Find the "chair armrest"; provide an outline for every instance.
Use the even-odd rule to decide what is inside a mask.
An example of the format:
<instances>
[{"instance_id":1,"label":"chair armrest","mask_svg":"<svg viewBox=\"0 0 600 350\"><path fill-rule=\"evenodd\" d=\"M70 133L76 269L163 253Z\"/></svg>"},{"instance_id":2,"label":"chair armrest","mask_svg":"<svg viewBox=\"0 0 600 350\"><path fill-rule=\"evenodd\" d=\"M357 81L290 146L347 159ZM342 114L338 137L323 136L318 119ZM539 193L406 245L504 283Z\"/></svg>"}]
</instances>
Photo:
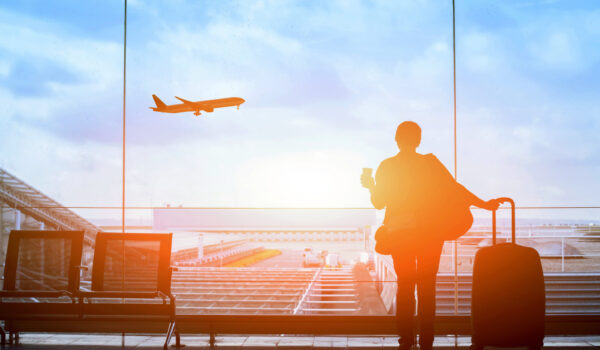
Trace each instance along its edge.
<instances>
[{"instance_id":1,"label":"chair armrest","mask_svg":"<svg viewBox=\"0 0 600 350\"><path fill-rule=\"evenodd\" d=\"M81 291L77 295L83 298L126 298L149 299L154 298L161 297L160 292L146 292L124 291Z\"/></svg>"},{"instance_id":2,"label":"chair armrest","mask_svg":"<svg viewBox=\"0 0 600 350\"><path fill-rule=\"evenodd\" d=\"M46 297L51 298L56 298L66 296L72 299L75 297L72 292L62 290L60 291L49 291L41 290L43 291L33 290L15 290L13 291L0 291L0 298L8 297L21 298L35 298L37 297L42 298Z\"/></svg>"},{"instance_id":3,"label":"chair armrest","mask_svg":"<svg viewBox=\"0 0 600 350\"><path fill-rule=\"evenodd\" d=\"M165 293L161 291L157 291L157 295L162 299L163 303L164 304L166 300L168 297L169 296Z\"/></svg>"},{"instance_id":4,"label":"chair armrest","mask_svg":"<svg viewBox=\"0 0 600 350\"><path fill-rule=\"evenodd\" d=\"M168 294L161 291L157 291L158 295L164 300L169 299L171 303L175 304L175 299L176 299L174 295L170 293Z\"/></svg>"}]
</instances>

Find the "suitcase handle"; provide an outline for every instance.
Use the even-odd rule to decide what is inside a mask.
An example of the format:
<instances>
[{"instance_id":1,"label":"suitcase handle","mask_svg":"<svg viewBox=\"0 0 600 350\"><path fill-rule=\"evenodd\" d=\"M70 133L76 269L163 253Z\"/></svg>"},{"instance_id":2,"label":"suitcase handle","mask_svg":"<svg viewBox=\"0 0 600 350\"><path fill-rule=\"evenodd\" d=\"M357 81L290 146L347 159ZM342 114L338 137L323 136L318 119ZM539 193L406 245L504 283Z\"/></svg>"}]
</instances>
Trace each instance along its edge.
<instances>
[{"instance_id":1,"label":"suitcase handle","mask_svg":"<svg viewBox=\"0 0 600 350\"><path fill-rule=\"evenodd\" d=\"M515 213L515 205L514 201L510 198L506 197L502 197L497 199L500 203L504 203L508 202L511 206L511 213L512 243L516 245L516 236ZM492 244L495 245L496 243L496 209L492 213L492 231L493 237Z\"/></svg>"}]
</instances>

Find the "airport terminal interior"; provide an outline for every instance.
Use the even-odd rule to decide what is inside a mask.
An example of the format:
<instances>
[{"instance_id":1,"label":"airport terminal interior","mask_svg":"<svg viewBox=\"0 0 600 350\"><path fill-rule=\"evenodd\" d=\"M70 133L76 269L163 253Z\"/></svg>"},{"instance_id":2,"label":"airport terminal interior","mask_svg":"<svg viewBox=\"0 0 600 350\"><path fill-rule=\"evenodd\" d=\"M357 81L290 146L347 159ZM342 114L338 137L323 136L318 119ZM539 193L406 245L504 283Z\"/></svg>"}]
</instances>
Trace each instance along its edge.
<instances>
[{"instance_id":1,"label":"airport terminal interior","mask_svg":"<svg viewBox=\"0 0 600 350\"><path fill-rule=\"evenodd\" d=\"M361 171L377 173L377 164L398 152L393 132L404 119L418 121L423 133L419 152L435 154L458 182L484 198L511 197L516 207L503 204L494 212L472 207L473 222L466 234L443 244L435 288L436 312L434 348L471 348L475 256L483 248L511 242L537 251L543 272L545 349L600 349L600 235L598 119L600 6L597 2L519 1L500 2L450 1L312 2L294 1L154 2L130 0L91 4L65 1L49 4L40 1L0 4L0 53L0 103L10 107L0 113L0 257L3 289L0 293L2 349L223 348L233 349L398 348L396 321L398 276L392 256L376 253L376 231L383 224L384 212L373 207L369 193L360 183Z\"/></svg>"}]
</instances>

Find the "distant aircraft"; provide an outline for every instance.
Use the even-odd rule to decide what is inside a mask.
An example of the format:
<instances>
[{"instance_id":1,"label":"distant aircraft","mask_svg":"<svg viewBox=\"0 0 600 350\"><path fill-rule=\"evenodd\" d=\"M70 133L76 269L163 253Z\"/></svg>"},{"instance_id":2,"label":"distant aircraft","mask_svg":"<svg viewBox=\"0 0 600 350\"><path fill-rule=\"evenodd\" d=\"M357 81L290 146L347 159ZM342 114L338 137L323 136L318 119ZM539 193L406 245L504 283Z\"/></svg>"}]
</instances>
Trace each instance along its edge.
<instances>
[{"instance_id":1,"label":"distant aircraft","mask_svg":"<svg viewBox=\"0 0 600 350\"><path fill-rule=\"evenodd\" d=\"M202 101L192 102L175 96L177 99L183 102L182 104L167 105L163 102L154 94L152 96L156 104L156 107L148 107L156 112L173 113L189 112L193 111L195 116L200 116L200 111L213 112L215 108L237 106L238 110L241 104L245 102L245 100L238 97L234 97Z\"/></svg>"}]
</instances>

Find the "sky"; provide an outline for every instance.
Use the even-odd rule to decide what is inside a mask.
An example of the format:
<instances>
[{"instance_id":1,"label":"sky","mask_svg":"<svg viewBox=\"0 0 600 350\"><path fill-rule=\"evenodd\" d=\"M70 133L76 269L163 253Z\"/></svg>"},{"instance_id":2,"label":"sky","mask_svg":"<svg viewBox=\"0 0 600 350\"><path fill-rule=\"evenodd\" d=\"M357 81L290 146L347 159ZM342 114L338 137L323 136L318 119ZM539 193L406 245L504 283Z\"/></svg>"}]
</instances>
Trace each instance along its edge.
<instances>
[{"instance_id":1,"label":"sky","mask_svg":"<svg viewBox=\"0 0 600 350\"><path fill-rule=\"evenodd\" d=\"M435 154L453 173L452 1L152 1L132 0L128 1L126 112L126 202L128 206L291 207L370 207L368 192L360 186L359 177L363 167L377 168L380 161L397 153L394 137L396 126L405 119L420 123L424 134L419 152ZM456 7L456 39L458 180L483 199L509 195L521 206L597 205L600 192L600 2L594 1L458 1ZM123 75L123 1L101 1L1 1L0 6L0 145L0 166L67 206L121 206ZM228 108L194 117L192 113L172 115L152 112L154 93L167 104L178 103L174 96L195 100L237 96L247 100L239 109ZM568 212L573 217L598 217L598 210ZM118 217L120 211L106 211L101 215Z\"/></svg>"}]
</instances>

